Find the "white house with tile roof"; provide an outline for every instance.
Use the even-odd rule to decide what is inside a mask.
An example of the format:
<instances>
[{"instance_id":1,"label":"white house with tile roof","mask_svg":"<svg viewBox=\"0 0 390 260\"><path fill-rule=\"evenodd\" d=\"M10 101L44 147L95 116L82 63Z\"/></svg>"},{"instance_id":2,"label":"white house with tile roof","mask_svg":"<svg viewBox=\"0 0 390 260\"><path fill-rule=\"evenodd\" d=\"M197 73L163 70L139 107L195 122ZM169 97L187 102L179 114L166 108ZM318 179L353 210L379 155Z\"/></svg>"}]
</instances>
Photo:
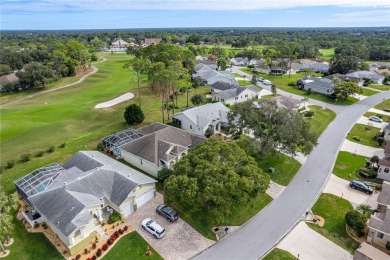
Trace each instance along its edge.
<instances>
[{"instance_id":1,"label":"white house with tile roof","mask_svg":"<svg viewBox=\"0 0 390 260\"><path fill-rule=\"evenodd\" d=\"M243 86L237 86L236 84L236 87L222 91L214 92L211 95L213 101L221 102L225 104L233 105L234 104L243 102L252 99L257 99L261 98L260 92L261 90L256 87L257 86L252 85L241 87Z\"/></svg>"}]
</instances>

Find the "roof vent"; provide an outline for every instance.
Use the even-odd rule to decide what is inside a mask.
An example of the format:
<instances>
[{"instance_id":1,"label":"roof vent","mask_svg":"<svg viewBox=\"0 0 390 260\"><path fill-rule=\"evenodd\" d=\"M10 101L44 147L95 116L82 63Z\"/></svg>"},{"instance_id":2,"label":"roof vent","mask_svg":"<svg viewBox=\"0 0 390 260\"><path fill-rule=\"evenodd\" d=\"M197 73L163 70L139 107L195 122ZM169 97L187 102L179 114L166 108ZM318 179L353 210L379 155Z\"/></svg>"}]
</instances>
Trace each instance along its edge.
<instances>
[{"instance_id":1,"label":"roof vent","mask_svg":"<svg viewBox=\"0 0 390 260\"><path fill-rule=\"evenodd\" d=\"M132 174L128 174L127 178L128 176L130 179L131 175Z\"/></svg>"},{"instance_id":2,"label":"roof vent","mask_svg":"<svg viewBox=\"0 0 390 260\"><path fill-rule=\"evenodd\" d=\"M74 207L72 207L71 210L74 210Z\"/></svg>"},{"instance_id":3,"label":"roof vent","mask_svg":"<svg viewBox=\"0 0 390 260\"><path fill-rule=\"evenodd\" d=\"M67 185L67 182L65 180L64 185Z\"/></svg>"}]
</instances>

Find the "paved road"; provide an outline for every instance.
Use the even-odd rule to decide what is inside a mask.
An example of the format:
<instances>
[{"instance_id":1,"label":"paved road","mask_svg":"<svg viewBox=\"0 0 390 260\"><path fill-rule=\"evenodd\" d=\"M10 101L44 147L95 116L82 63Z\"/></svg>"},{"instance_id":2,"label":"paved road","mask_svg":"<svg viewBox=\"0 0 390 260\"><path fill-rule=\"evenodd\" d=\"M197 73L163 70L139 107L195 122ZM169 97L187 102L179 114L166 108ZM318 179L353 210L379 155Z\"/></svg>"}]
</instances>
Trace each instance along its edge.
<instances>
[{"instance_id":1,"label":"paved road","mask_svg":"<svg viewBox=\"0 0 390 260\"><path fill-rule=\"evenodd\" d=\"M278 243L297 223L301 217L313 204L320 194L333 168L338 151L346 135L354 124L365 112L378 103L386 99L390 98L390 92L388 91L367 98L351 106L337 107L338 117L331 123L318 140L319 144L309 156L307 161L300 170L282 194L280 195L263 210L257 214L254 218L233 234L197 256L193 259L258 259L262 257Z\"/></svg>"}]
</instances>

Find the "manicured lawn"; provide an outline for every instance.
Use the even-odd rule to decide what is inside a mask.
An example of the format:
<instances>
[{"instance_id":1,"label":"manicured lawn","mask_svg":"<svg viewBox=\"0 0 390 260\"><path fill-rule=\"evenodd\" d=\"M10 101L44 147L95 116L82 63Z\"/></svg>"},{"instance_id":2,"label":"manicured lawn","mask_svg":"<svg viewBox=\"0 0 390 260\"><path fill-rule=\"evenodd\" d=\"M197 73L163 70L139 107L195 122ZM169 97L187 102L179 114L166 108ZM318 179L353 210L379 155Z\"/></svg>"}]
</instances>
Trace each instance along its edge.
<instances>
[{"instance_id":1,"label":"manicured lawn","mask_svg":"<svg viewBox=\"0 0 390 260\"><path fill-rule=\"evenodd\" d=\"M216 236L212 229L213 227L222 225L223 226L238 226L242 225L250 219L259 212L273 200L268 194L263 194L255 198L251 203L245 204L237 205L232 209L232 213L221 223L215 223L212 219L208 218L208 216L204 209L199 210L183 208L181 205L173 201L170 201L166 196L165 199L166 203L175 208L182 219L184 220L201 234L205 237L212 240L216 240Z\"/></svg>"},{"instance_id":2,"label":"manicured lawn","mask_svg":"<svg viewBox=\"0 0 390 260\"><path fill-rule=\"evenodd\" d=\"M259 166L264 172L269 174L271 180L281 185L287 186L290 181L294 178L295 174L300 170L301 164L296 160L282 153L274 151L276 153L268 155L264 158L260 158L256 155L247 153L255 159ZM249 138L243 134L237 142L238 145L245 150L245 140ZM274 168L274 172L272 174L269 170L270 167Z\"/></svg>"},{"instance_id":3,"label":"manicured lawn","mask_svg":"<svg viewBox=\"0 0 390 260\"><path fill-rule=\"evenodd\" d=\"M15 218L14 221L15 228L12 233L12 237L16 240L10 248L11 254L5 259L9 260L15 260L26 259L37 260L42 259L59 260L64 258L62 256L47 238L41 233L28 233L22 224Z\"/></svg>"},{"instance_id":4,"label":"manicured lawn","mask_svg":"<svg viewBox=\"0 0 390 260\"><path fill-rule=\"evenodd\" d=\"M376 128L372 126L368 127L367 125L359 124L355 124L347 136L347 139L354 142L359 143L363 145L374 147L379 147L379 146L378 142L372 139L380 130L379 128ZM359 137L360 141L355 140L354 137Z\"/></svg>"},{"instance_id":5,"label":"manicured lawn","mask_svg":"<svg viewBox=\"0 0 390 260\"><path fill-rule=\"evenodd\" d=\"M379 114L379 115L383 120L383 122L390 122L390 116ZM378 114L373 112L368 112L363 115L368 118L368 117L373 116L378 116Z\"/></svg>"},{"instance_id":6,"label":"manicured lawn","mask_svg":"<svg viewBox=\"0 0 390 260\"><path fill-rule=\"evenodd\" d=\"M310 104L309 109L314 112L314 116L311 118L304 119L310 122L311 126L311 131L315 133L318 138L327 127L335 118L336 117L336 113L329 109L322 109L322 107L315 105L311 105Z\"/></svg>"},{"instance_id":7,"label":"manicured lawn","mask_svg":"<svg viewBox=\"0 0 390 260\"><path fill-rule=\"evenodd\" d=\"M349 181L355 179L360 177L355 173L363 166L368 159L370 159L363 156L357 155L344 151L340 151L337 158L333 171L333 173L337 176L341 178Z\"/></svg>"},{"instance_id":8,"label":"manicured lawn","mask_svg":"<svg viewBox=\"0 0 390 260\"><path fill-rule=\"evenodd\" d=\"M334 195L323 193L319 198L315 204L312 209L315 214L320 216L325 219L325 223L322 228L314 224L309 223L308 225L313 229L330 240L352 253L359 247L359 243L350 238L346 231L345 224L345 216L347 212L353 210L351 203L344 199L338 197Z\"/></svg>"},{"instance_id":9,"label":"manicured lawn","mask_svg":"<svg viewBox=\"0 0 390 260\"><path fill-rule=\"evenodd\" d=\"M374 95L378 93L379 93L379 91L375 91L370 89L363 88L363 94L361 95L368 96Z\"/></svg>"},{"instance_id":10,"label":"manicured lawn","mask_svg":"<svg viewBox=\"0 0 390 260\"><path fill-rule=\"evenodd\" d=\"M95 149L101 138L114 132L122 130L126 127L123 117L124 108L131 103L138 103L137 89L135 76L127 70L122 69L123 64L131 57L124 54L106 54L107 61L95 65L100 68L97 73L90 76L83 83L64 89L40 95L27 100L21 103L0 109L0 144L1 150L0 165L4 166L9 159L17 161L16 166L10 170L6 169L1 176L0 185L4 185L6 192L11 192L15 190L13 181L39 167L55 162L62 163L76 152L80 150ZM142 103L142 109L145 115L145 121L135 128L157 121L162 123L161 106L161 101L159 96L151 92L144 78L141 91ZM94 109L95 104L112 99L129 91L133 92L135 96L134 100L127 101L107 109ZM56 151L39 158L32 157L30 162L19 163L20 155L26 153L34 154L39 151L44 151L52 145L56 146ZM189 97L196 93L205 94L210 91L208 87L198 87ZM179 107L183 108L186 104L186 94L178 96ZM66 148L60 149L58 145L66 141Z\"/></svg>"},{"instance_id":11,"label":"manicured lawn","mask_svg":"<svg viewBox=\"0 0 390 260\"><path fill-rule=\"evenodd\" d=\"M139 260L146 259L152 259L156 260L159 259L163 259L136 231L135 231L132 232L120 238L120 239L115 245L102 259L106 260L129 259L135 259ZM153 252L150 256L145 255L148 248Z\"/></svg>"},{"instance_id":12,"label":"manicured lawn","mask_svg":"<svg viewBox=\"0 0 390 260\"><path fill-rule=\"evenodd\" d=\"M272 83L276 85L277 89L279 89L287 92L305 97L322 101L327 103L341 105L350 105L358 101L358 99L349 96L346 100L340 100L336 101L327 97L327 96L315 93L307 94L307 92L303 90L299 90L298 88L292 86L288 86L288 82L292 82L296 83L300 79L306 75L298 73L296 74L292 74L290 78L288 75L279 76L260 73L258 74L254 74L258 77L262 77L266 79L271 81ZM242 71L254 75L248 68L243 68ZM314 77L322 75L315 72L312 76Z\"/></svg>"},{"instance_id":13,"label":"manicured lawn","mask_svg":"<svg viewBox=\"0 0 390 260\"><path fill-rule=\"evenodd\" d=\"M247 86L252 84L251 81L247 80L238 80L239 85L242 86Z\"/></svg>"},{"instance_id":14,"label":"manicured lawn","mask_svg":"<svg viewBox=\"0 0 390 260\"><path fill-rule=\"evenodd\" d=\"M293 255L287 251L278 248L274 248L272 251L263 258L261 259L266 260L296 260L297 258Z\"/></svg>"},{"instance_id":15,"label":"manicured lawn","mask_svg":"<svg viewBox=\"0 0 390 260\"><path fill-rule=\"evenodd\" d=\"M382 110L386 110L390 111L390 99L388 99L376 105L374 108Z\"/></svg>"},{"instance_id":16,"label":"manicured lawn","mask_svg":"<svg viewBox=\"0 0 390 260\"><path fill-rule=\"evenodd\" d=\"M368 87L384 91L390 90L390 86L384 85L374 84L370 84Z\"/></svg>"},{"instance_id":17,"label":"manicured lawn","mask_svg":"<svg viewBox=\"0 0 390 260\"><path fill-rule=\"evenodd\" d=\"M319 50L321 54L322 54L321 59L328 60L329 60L334 57L334 48L330 48L332 49L321 49Z\"/></svg>"},{"instance_id":18,"label":"manicured lawn","mask_svg":"<svg viewBox=\"0 0 390 260\"><path fill-rule=\"evenodd\" d=\"M262 99L267 99L274 98L281 95L277 94L275 95L271 94L269 95L261 96Z\"/></svg>"}]
</instances>

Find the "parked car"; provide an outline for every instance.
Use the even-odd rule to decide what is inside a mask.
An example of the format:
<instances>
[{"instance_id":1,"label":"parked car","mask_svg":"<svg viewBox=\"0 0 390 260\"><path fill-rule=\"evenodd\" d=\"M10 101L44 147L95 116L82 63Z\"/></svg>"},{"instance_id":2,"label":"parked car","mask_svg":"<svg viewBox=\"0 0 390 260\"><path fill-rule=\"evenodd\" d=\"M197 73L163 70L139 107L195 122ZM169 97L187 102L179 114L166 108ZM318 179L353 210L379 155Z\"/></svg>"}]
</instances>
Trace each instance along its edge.
<instances>
[{"instance_id":1,"label":"parked car","mask_svg":"<svg viewBox=\"0 0 390 260\"><path fill-rule=\"evenodd\" d=\"M258 78L257 79L258 82L263 82L264 80L264 78L260 77Z\"/></svg>"},{"instance_id":2,"label":"parked car","mask_svg":"<svg viewBox=\"0 0 390 260\"><path fill-rule=\"evenodd\" d=\"M263 83L266 85L272 85L272 82L268 80L264 80Z\"/></svg>"},{"instance_id":3,"label":"parked car","mask_svg":"<svg viewBox=\"0 0 390 260\"><path fill-rule=\"evenodd\" d=\"M170 207L163 204L160 204L156 209L156 213L162 216L168 220L168 221L173 222L177 220L178 219L178 215L176 211Z\"/></svg>"},{"instance_id":4,"label":"parked car","mask_svg":"<svg viewBox=\"0 0 390 260\"><path fill-rule=\"evenodd\" d=\"M165 234L166 233L164 228L162 227L153 220L149 218L146 218L146 219L142 221L142 228L152 234L154 238L162 238Z\"/></svg>"},{"instance_id":5,"label":"parked car","mask_svg":"<svg viewBox=\"0 0 390 260\"><path fill-rule=\"evenodd\" d=\"M352 180L349 185L352 189L356 189L364 192L368 194L372 194L373 193L373 189L366 184L360 181L354 180Z\"/></svg>"},{"instance_id":6,"label":"parked car","mask_svg":"<svg viewBox=\"0 0 390 260\"><path fill-rule=\"evenodd\" d=\"M380 123L384 121L380 118L376 116L371 116L370 115L369 120L377 122L381 122Z\"/></svg>"}]
</instances>

